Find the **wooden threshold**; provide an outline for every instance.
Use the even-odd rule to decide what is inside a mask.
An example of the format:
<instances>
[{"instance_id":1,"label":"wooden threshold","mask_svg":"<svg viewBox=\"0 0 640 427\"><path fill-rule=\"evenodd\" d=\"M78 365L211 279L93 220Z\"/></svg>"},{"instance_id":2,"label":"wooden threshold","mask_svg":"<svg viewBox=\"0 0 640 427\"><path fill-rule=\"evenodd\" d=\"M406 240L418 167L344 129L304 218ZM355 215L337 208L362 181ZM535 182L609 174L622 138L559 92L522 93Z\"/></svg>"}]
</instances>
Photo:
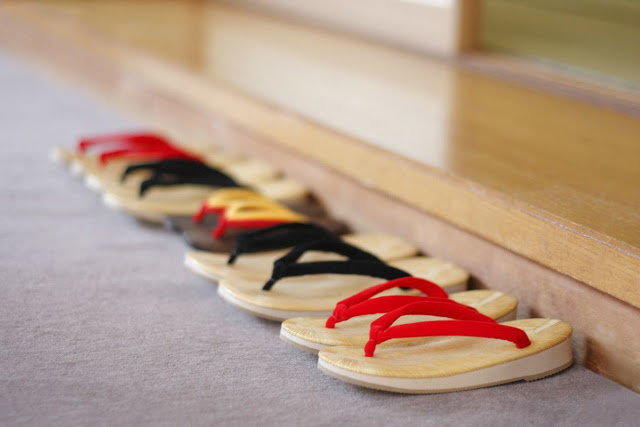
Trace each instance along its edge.
<instances>
[{"instance_id":1,"label":"wooden threshold","mask_svg":"<svg viewBox=\"0 0 640 427\"><path fill-rule=\"evenodd\" d=\"M415 242L428 253L453 260L471 271L477 284L512 293L521 299L523 314L563 318L573 323L576 330L576 352L586 365L640 392L640 344L636 332L640 326L640 252L637 247L523 203L494 190L361 142L258 101L181 66L169 63L109 37L69 18L51 19L51 10L37 5L14 5L0 7L0 44L52 73L88 90L156 127L192 141L216 141L233 149L270 159L288 173L306 182L335 213L365 228L385 229Z\"/></svg>"}]
</instances>

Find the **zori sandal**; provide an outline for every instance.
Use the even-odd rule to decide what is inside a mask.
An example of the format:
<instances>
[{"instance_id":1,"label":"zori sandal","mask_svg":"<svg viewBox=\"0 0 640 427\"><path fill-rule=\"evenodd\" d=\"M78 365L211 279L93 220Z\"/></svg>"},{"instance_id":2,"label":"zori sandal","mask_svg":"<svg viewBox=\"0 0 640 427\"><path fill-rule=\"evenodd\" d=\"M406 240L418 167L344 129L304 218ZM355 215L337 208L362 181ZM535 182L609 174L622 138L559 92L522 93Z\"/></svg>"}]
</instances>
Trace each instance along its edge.
<instances>
[{"instance_id":1,"label":"zori sandal","mask_svg":"<svg viewBox=\"0 0 640 427\"><path fill-rule=\"evenodd\" d=\"M164 158L142 163L130 164L118 175L112 174L100 175L96 178L102 191L109 192L118 196L135 198L141 195L141 183L148 181L154 182L155 186L167 185L181 184L179 182L172 184L170 178L189 178L214 176L219 180L223 175L229 181L235 182L235 186L253 186L276 179L279 175L279 171L271 164L258 160L250 160L217 166L198 158L189 158L173 156L171 151L167 151Z\"/></svg>"},{"instance_id":2,"label":"zori sandal","mask_svg":"<svg viewBox=\"0 0 640 427\"><path fill-rule=\"evenodd\" d=\"M367 343L370 323L383 314L411 303L433 300L441 300L467 306L490 318L500 322L515 319L518 302L513 296L490 290L475 290L453 293L449 295L436 284L423 279L408 277L387 282L367 289L337 303L332 315L327 319L315 317L304 317L289 319L282 323L280 336L283 341L309 352L316 353L323 348L331 346L353 346L362 347ZM399 287L416 289L425 295L375 296L389 289ZM424 316L418 318L414 316L406 316L399 319L398 324L411 323L418 321L442 320L436 317Z\"/></svg>"},{"instance_id":3,"label":"zori sandal","mask_svg":"<svg viewBox=\"0 0 640 427\"><path fill-rule=\"evenodd\" d=\"M224 173L201 163L178 159L172 159L150 164L136 165L128 167L124 177L139 170L153 169L153 175L129 189L124 186L106 191L103 195L103 200L108 206L125 212L137 218L156 223L163 222L166 216L183 216L192 215L200 209L201 203L214 189L238 187L242 186L235 179ZM288 179L273 179L253 186L255 190L266 197L277 201L300 199L307 197L308 191L303 185L296 181Z\"/></svg>"},{"instance_id":4,"label":"zori sandal","mask_svg":"<svg viewBox=\"0 0 640 427\"><path fill-rule=\"evenodd\" d=\"M260 317L280 321L295 317L324 317L330 315L336 303L359 291L378 283L379 279L390 280L413 276L426 279L436 283L448 293L465 291L469 273L448 262L423 256L417 256L398 259L385 263L372 254L334 238L299 245L274 263L271 277L249 278L229 273L219 282L218 293L224 300L237 307ZM308 251L322 251L341 255L348 259L337 261L315 261L299 262L300 258ZM388 289L387 294L398 295L407 293L416 294L415 290Z\"/></svg>"},{"instance_id":5,"label":"zori sandal","mask_svg":"<svg viewBox=\"0 0 640 427\"><path fill-rule=\"evenodd\" d=\"M198 212L192 215L186 216L168 216L166 219L166 225L174 231L181 232L187 229L196 227L200 228L211 229L217 225L217 216L224 212L231 203L236 202L262 200L271 200L252 190L245 188L226 188L218 190L212 192L202 204ZM279 203L296 212L308 217L317 218L322 218L328 215L326 211L320 203L308 196L307 197L290 200L285 200Z\"/></svg>"},{"instance_id":6,"label":"zori sandal","mask_svg":"<svg viewBox=\"0 0 640 427\"><path fill-rule=\"evenodd\" d=\"M187 252L185 256L185 265L195 273L215 282L229 275L265 281L271 274L275 262L286 254L295 246L335 237L333 232L317 224L305 223L287 223L237 235L231 254L196 251ZM412 244L388 234L376 233L358 233L356 234L345 234L340 237L343 241L359 250L369 253L381 260L387 261L414 256L419 252ZM328 261L345 259L342 255L312 248L300 258L304 261Z\"/></svg>"},{"instance_id":7,"label":"zori sandal","mask_svg":"<svg viewBox=\"0 0 640 427\"><path fill-rule=\"evenodd\" d=\"M101 192L109 189L113 191L118 190L123 186L130 188L135 188L144 180L150 177L152 173L148 170L140 170L130 175L126 184L122 183L121 177L128 167L143 162L155 162L174 159L184 159L203 163L221 169L230 168L237 164L242 162L238 156L219 151L211 150L205 153L197 153L183 150L174 146L166 147L136 147L102 153L92 161L85 161L84 169L86 186L94 191ZM267 171L263 166L264 176L271 177L278 173L275 169L269 166Z\"/></svg>"},{"instance_id":8,"label":"zori sandal","mask_svg":"<svg viewBox=\"0 0 640 427\"><path fill-rule=\"evenodd\" d=\"M447 304L430 301L413 303L389 312L371 323L368 341L363 350L361 346L334 346L320 350L318 366L323 372L346 382L370 388L403 393L437 393L471 389L490 386L522 380L531 381L551 375L569 367L573 361L571 345L572 326L559 320L543 319L526 319L500 323L484 321L478 312L459 304ZM424 316L446 317L457 320L438 320L425 322L394 324L403 316Z\"/></svg>"},{"instance_id":9,"label":"zori sandal","mask_svg":"<svg viewBox=\"0 0 640 427\"><path fill-rule=\"evenodd\" d=\"M294 211L285 206L264 198L258 199L241 200L224 203L225 207L217 216L217 221L214 228L197 225L185 229L182 234L188 244L196 249L214 252L223 252L227 254L234 248L235 239L242 233L252 229L260 229L270 226L286 223L312 222L325 228L332 234L344 234L348 228L344 223L334 220L326 216L311 218ZM199 212L196 216L196 221L202 217Z\"/></svg>"},{"instance_id":10,"label":"zori sandal","mask_svg":"<svg viewBox=\"0 0 640 427\"><path fill-rule=\"evenodd\" d=\"M160 135L150 133L126 134L105 135L81 140L78 144L76 152L72 152L61 149L54 150L54 158L70 164L72 173L76 175L85 175L86 184L91 187L97 184L90 179L92 174L110 174L118 178L126 165L136 161L171 158L184 158L198 160L203 156L179 148Z\"/></svg>"}]
</instances>

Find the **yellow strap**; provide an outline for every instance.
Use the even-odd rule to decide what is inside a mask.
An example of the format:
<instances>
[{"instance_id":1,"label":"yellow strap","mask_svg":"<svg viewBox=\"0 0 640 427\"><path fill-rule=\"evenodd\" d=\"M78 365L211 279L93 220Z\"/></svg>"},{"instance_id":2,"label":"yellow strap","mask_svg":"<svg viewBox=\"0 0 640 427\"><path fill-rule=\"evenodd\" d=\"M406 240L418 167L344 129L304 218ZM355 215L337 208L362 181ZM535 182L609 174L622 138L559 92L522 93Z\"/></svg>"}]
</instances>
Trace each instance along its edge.
<instances>
[{"instance_id":1,"label":"yellow strap","mask_svg":"<svg viewBox=\"0 0 640 427\"><path fill-rule=\"evenodd\" d=\"M217 190L208 197L206 203L209 208L226 208L231 203L239 201L262 200L268 200L263 196L251 190L238 188L231 188L227 189Z\"/></svg>"},{"instance_id":2,"label":"yellow strap","mask_svg":"<svg viewBox=\"0 0 640 427\"><path fill-rule=\"evenodd\" d=\"M278 220L294 222L307 221L306 217L295 212L285 207L267 199L257 200L246 200L233 202L227 206L224 215L227 220Z\"/></svg>"}]
</instances>

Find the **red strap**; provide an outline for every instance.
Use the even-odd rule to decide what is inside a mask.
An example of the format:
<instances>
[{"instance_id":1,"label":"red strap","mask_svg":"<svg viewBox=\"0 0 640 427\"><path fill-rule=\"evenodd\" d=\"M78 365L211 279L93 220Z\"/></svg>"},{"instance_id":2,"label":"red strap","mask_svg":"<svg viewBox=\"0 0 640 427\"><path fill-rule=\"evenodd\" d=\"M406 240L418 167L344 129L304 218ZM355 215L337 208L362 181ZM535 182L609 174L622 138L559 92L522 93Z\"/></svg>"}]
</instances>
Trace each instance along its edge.
<instances>
[{"instance_id":1,"label":"red strap","mask_svg":"<svg viewBox=\"0 0 640 427\"><path fill-rule=\"evenodd\" d=\"M123 146L154 145L158 146L163 145L170 145L169 141L163 137L159 135L151 133L123 133L119 134L110 134L93 137L84 138L79 141L77 149L81 152L85 152L90 147L103 144L118 144Z\"/></svg>"},{"instance_id":2,"label":"red strap","mask_svg":"<svg viewBox=\"0 0 640 427\"><path fill-rule=\"evenodd\" d=\"M100 153L99 160L101 164L105 164L109 161L115 159L138 159L142 158L147 159L154 159L183 158L198 161L200 161L200 158L178 148L170 146L160 146L156 147L137 147L127 148Z\"/></svg>"},{"instance_id":3,"label":"red strap","mask_svg":"<svg viewBox=\"0 0 640 427\"><path fill-rule=\"evenodd\" d=\"M419 290L426 296L434 298L441 298L448 302L448 295L441 287L434 283L427 280L414 277L405 277L383 283L366 289L337 303L332 315L327 319L326 328L333 328L336 323L344 321L357 316L369 314L386 313L409 303L422 301L425 296L403 296L370 298L376 295L391 288L402 287L407 287Z\"/></svg>"},{"instance_id":4,"label":"red strap","mask_svg":"<svg viewBox=\"0 0 640 427\"><path fill-rule=\"evenodd\" d=\"M192 218L194 223L199 223L208 215L217 215L222 214L225 210L224 206L212 207L209 206L206 199L202 204L198 212L194 214Z\"/></svg>"},{"instance_id":5,"label":"red strap","mask_svg":"<svg viewBox=\"0 0 640 427\"><path fill-rule=\"evenodd\" d=\"M365 347L365 357L372 357L377 345L390 339L401 338L439 336L464 336L481 337L506 340L515 343L517 348L524 348L531 344L524 330L496 323L493 319L479 313L475 310L461 304L447 304L438 299L429 301L410 304L387 313L372 323L370 329L369 340ZM398 318L405 315L429 315L453 318L458 320L429 321L391 326Z\"/></svg>"},{"instance_id":6,"label":"red strap","mask_svg":"<svg viewBox=\"0 0 640 427\"><path fill-rule=\"evenodd\" d=\"M225 217L223 213L219 217L216 227L212 232L212 236L215 238L221 238L229 227L252 229L257 229L269 227L285 223L291 221L281 220L256 219L250 220L230 220Z\"/></svg>"}]
</instances>

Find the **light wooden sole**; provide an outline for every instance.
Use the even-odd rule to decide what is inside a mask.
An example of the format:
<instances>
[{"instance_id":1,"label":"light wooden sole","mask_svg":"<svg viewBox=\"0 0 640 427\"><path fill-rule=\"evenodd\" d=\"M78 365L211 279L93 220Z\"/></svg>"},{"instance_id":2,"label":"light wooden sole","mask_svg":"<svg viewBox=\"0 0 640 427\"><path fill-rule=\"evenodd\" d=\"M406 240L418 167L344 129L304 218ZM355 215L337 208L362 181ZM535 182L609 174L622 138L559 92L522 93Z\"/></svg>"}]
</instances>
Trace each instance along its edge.
<instances>
[{"instance_id":1,"label":"light wooden sole","mask_svg":"<svg viewBox=\"0 0 640 427\"><path fill-rule=\"evenodd\" d=\"M84 168L80 161L72 161L69 166L69 169L72 175L75 176L79 177L84 175Z\"/></svg>"},{"instance_id":2,"label":"light wooden sole","mask_svg":"<svg viewBox=\"0 0 640 427\"><path fill-rule=\"evenodd\" d=\"M217 285L219 280L219 278L211 273L211 272L203 267L201 263L196 262L194 259L187 256L188 252L184 259L184 263L185 267L199 276L208 280L212 282Z\"/></svg>"},{"instance_id":3,"label":"light wooden sole","mask_svg":"<svg viewBox=\"0 0 640 427\"><path fill-rule=\"evenodd\" d=\"M54 147L50 152L49 156L52 162L62 166L69 167L72 161L73 155L68 151L60 147Z\"/></svg>"},{"instance_id":4,"label":"light wooden sole","mask_svg":"<svg viewBox=\"0 0 640 427\"><path fill-rule=\"evenodd\" d=\"M185 265L197 273L215 282L221 280L229 275L251 279L261 279L269 276L272 270L274 262L280 257L285 255L290 249L285 249L253 254L247 254L238 258L233 266L227 265L228 255L212 253L204 251L190 251L185 254ZM385 233L357 233L340 236L344 241L350 244L373 254L379 258L387 261L409 257L418 254L417 248L404 240ZM320 253L312 251L302 256L301 261L324 261L345 259L343 257L326 253Z\"/></svg>"},{"instance_id":5,"label":"light wooden sole","mask_svg":"<svg viewBox=\"0 0 640 427\"><path fill-rule=\"evenodd\" d=\"M571 366L573 362L571 339L568 338L555 346L536 354L519 359L485 368L456 375L431 378L394 378L362 374L342 369L319 358L318 367L322 372L348 383L374 389L399 393L420 394L453 392L487 387L519 381L534 381L557 373Z\"/></svg>"},{"instance_id":6,"label":"light wooden sole","mask_svg":"<svg viewBox=\"0 0 640 427\"><path fill-rule=\"evenodd\" d=\"M327 317L331 315L331 310L315 311L301 311L285 310L253 304L238 297L226 287L218 285L218 294L225 302L246 312L262 318L281 322L288 319L296 317ZM447 292L460 292L466 290L466 282L446 288Z\"/></svg>"},{"instance_id":7,"label":"light wooden sole","mask_svg":"<svg viewBox=\"0 0 640 427\"><path fill-rule=\"evenodd\" d=\"M91 174L87 174L84 179L84 183L86 187L92 191L99 193L103 192L103 187L101 182L100 181L95 175Z\"/></svg>"},{"instance_id":8,"label":"light wooden sole","mask_svg":"<svg viewBox=\"0 0 640 427\"><path fill-rule=\"evenodd\" d=\"M184 261L184 265L191 271L202 277L211 281L216 284L223 278L223 274L218 274L217 270L213 270L209 268L204 264L198 261L199 260L189 255L195 251L190 251L185 254Z\"/></svg>"},{"instance_id":9,"label":"light wooden sole","mask_svg":"<svg viewBox=\"0 0 640 427\"><path fill-rule=\"evenodd\" d=\"M227 303L248 313L265 319L281 322L290 318L303 316L306 317L327 317L332 313L328 311L317 312L309 311L292 311L282 310L259 306L248 303L238 298L231 292L224 287L218 285L218 295Z\"/></svg>"},{"instance_id":10,"label":"light wooden sole","mask_svg":"<svg viewBox=\"0 0 640 427\"><path fill-rule=\"evenodd\" d=\"M202 203L211 193L216 191L215 187L196 185L183 185L179 188L171 187L163 187L155 189L142 199L138 197L138 189L121 186L106 187L101 180L100 184L106 204L111 207L116 207L120 210L143 220L150 218L159 218L163 222L165 215L184 216L194 215L200 208ZM258 185L255 189L265 197L277 201L289 201L304 200L308 195L308 189L296 181L288 179L278 179Z\"/></svg>"},{"instance_id":11,"label":"light wooden sole","mask_svg":"<svg viewBox=\"0 0 640 427\"><path fill-rule=\"evenodd\" d=\"M279 336L282 341L290 345L299 349L316 355L324 348L328 347L327 345L316 343L302 339L296 336L291 334L287 331L281 328Z\"/></svg>"}]
</instances>

